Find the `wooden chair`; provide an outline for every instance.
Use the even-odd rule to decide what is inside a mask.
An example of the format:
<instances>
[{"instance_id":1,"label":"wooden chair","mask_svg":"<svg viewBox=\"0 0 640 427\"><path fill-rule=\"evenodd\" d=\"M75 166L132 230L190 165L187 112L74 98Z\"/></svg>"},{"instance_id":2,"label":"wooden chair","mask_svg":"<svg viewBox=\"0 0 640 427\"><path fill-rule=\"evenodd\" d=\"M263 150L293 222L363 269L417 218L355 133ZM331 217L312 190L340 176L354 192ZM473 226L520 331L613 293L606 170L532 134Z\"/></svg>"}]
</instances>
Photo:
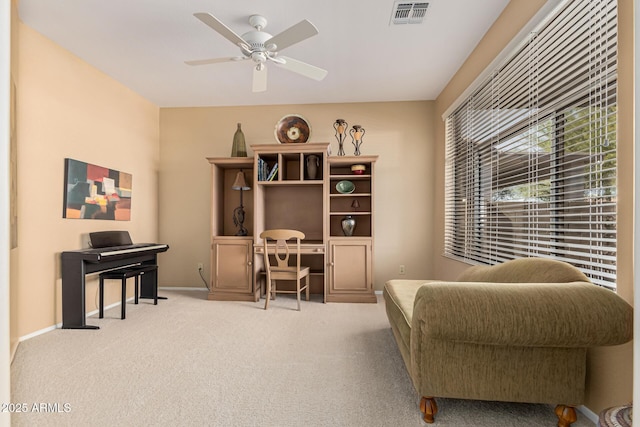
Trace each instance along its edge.
<instances>
[{"instance_id":1,"label":"wooden chair","mask_svg":"<svg viewBox=\"0 0 640 427\"><path fill-rule=\"evenodd\" d=\"M309 301L309 281L310 267L300 266L300 240L306 237L301 231L284 229L264 230L259 237L263 239L266 276L266 300L264 310L268 308L270 298L272 291L274 299L277 292L284 293L297 293L297 310L300 311L300 305L301 291L305 290L306 294L306 300ZM292 280L296 281L296 290L287 291L283 290L276 290L276 280ZM289 266L289 257L294 245L286 241L295 239L295 244L296 262L294 266ZM275 241L274 257L278 265L271 265L270 255L268 249L269 241ZM300 283L301 278L305 278L305 285L301 288Z\"/></svg>"}]
</instances>

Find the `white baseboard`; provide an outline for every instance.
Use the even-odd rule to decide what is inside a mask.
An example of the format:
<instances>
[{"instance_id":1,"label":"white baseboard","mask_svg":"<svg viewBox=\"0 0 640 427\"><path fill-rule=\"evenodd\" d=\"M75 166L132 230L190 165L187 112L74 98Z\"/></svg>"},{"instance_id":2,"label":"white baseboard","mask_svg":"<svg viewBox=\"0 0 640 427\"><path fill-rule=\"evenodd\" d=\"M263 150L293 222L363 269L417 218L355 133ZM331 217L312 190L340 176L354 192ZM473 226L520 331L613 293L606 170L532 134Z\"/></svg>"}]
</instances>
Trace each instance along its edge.
<instances>
[{"instance_id":1,"label":"white baseboard","mask_svg":"<svg viewBox=\"0 0 640 427\"><path fill-rule=\"evenodd\" d=\"M598 423L599 416L584 405L580 405L582 406L577 407L577 410L590 420L595 424L597 425Z\"/></svg>"},{"instance_id":2,"label":"white baseboard","mask_svg":"<svg viewBox=\"0 0 640 427\"><path fill-rule=\"evenodd\" d=\"M36 331L21 337L19 337L19 342L22 342L34 337L51 331L54 330L60 326L62 325L60 324L58 325L53 325L49 327Z\"/></svg>"},{"instance_id":3,"label":"white baseboard","mask_svg":"<svg viewBox=\"0 0 640 427\"><path fill-rule=\"evenodd\" d=\"M62 323L58 323L56 324L42 329L23 336L19 338L19 342L22 342L32 338L62 327ZM104 311L110 309L120 305L120 301L114 303L104 307ZM86 317L89 317L99 313L99 309L96 309L88 313L86 313ZM135 297L131 297L126 300L129 301L133 301Z\"/></svg>"}]
</instances>

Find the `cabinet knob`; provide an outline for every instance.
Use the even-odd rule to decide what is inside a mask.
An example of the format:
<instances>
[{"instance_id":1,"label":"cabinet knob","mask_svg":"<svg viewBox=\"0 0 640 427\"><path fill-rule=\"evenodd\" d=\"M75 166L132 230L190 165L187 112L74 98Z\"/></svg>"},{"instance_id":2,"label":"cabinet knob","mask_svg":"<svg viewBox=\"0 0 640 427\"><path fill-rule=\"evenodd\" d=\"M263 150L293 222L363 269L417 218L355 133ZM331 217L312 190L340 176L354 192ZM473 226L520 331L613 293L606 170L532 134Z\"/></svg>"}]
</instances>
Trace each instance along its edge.
<instances>
[{"instance_id":1,"label":"cabinet knob","mask_svg":"<svg viewBox=\"0 0 640 427\"><path fill-rule=\"evenodd\" d=\"M248 261L247 265L248 264L250 267L252 265L252 261Z\"/></svg>"}]
</instances>

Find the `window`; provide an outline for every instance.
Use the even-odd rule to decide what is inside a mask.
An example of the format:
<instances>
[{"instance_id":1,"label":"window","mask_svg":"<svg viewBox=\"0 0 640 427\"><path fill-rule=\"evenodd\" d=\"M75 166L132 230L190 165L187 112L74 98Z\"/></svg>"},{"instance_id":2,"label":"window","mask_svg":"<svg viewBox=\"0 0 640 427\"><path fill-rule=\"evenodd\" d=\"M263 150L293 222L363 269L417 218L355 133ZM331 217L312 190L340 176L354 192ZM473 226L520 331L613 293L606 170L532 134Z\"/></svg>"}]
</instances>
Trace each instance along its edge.
<instances>
[{"instance_id":1,"label":"window","mask_svg":"<svg viewBox=\"0 0 640 427\"><path fill-rule=\"evenodd\" d=\"M494 264L511 259L531 256L552 258L568 262L582 270L595 283L615 289L616 271L616 167L617 9L615 0L576 0L562 3L513 54L498 67L446 120L445 255L473 263Z\"/></svg>"}]
</instances>

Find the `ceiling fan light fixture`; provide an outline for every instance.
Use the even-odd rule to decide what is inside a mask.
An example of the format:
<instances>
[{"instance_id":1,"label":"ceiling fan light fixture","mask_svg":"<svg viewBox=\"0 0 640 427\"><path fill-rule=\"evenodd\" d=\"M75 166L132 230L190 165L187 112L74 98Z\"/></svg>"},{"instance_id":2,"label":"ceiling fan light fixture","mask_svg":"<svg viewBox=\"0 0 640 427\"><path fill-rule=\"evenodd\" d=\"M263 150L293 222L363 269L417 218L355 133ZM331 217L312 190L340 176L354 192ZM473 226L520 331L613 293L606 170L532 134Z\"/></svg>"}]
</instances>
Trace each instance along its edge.
<instances>
[{"instance_id":1,"label":"ceiling fan light fixture","mask_svg":"<svg viewBox=\"0 0 640 427\"><path fill-rule=\"evenodd\" d=\"M253 52L251 55L251 59L255 62L261 64L267 61L267 56L262 52Z\"/></svg>"},{"instance_id":2,"label":"ceiling fan light fixture","mask_svg":"<svg viewBox=\"0 0 640 427\"><path fill-rule=\"evenodd\" d=\"M317 28L309 21L303 20L279 33L274 36L261 30L268 24L266 18L260 15L250 15L249 22L256 30L247 32L241 36L237 34L216 17L209 13L194 13L195 17L240 48L242 56L209 59L190 61L184 61L189 65L204 65L232 61L237 62L251 59L254 64L252 92L262 92L266 90L267 82L267 71L266 62L271 61L280 67L303 76L319 81L326 77L327 71L301 61L286 57L278 57L280 51L318 34Z\"/></svg>"}]
</instances>

